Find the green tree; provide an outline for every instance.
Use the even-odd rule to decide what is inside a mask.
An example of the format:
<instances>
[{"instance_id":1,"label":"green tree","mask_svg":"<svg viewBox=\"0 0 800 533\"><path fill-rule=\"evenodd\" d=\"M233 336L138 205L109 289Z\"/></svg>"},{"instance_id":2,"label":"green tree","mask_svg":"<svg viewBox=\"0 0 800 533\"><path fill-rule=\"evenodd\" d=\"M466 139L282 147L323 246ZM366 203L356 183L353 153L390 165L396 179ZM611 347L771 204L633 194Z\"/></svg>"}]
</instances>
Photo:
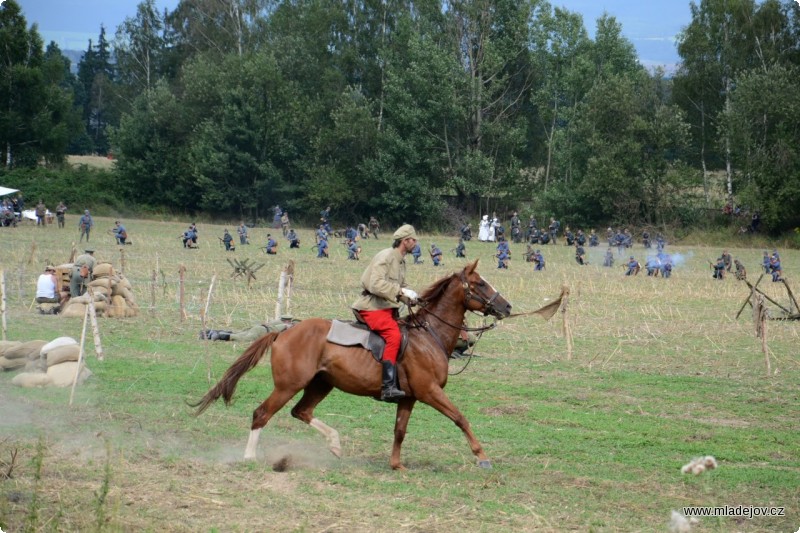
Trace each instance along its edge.
<instances>
[{"instance_id":1,"label":"green tree","mask_svg":"<svg viewBox=\"0 0 800 533\"><path fill-rule=\"evenodd\" d=\"M800 68L793 66L771 65L765 72L755 69L738 78L736 90L732 95L730 110L725 116L723 124L724 132L731 139L734 161L741 170L741 177L737 182L741 185L740 201L761 212L763 221L770 230L775 233L800 226L800 213L794 208L800 201L800 103L797 98L797 81L800 77Z\"/></svg>"}]
</instances>

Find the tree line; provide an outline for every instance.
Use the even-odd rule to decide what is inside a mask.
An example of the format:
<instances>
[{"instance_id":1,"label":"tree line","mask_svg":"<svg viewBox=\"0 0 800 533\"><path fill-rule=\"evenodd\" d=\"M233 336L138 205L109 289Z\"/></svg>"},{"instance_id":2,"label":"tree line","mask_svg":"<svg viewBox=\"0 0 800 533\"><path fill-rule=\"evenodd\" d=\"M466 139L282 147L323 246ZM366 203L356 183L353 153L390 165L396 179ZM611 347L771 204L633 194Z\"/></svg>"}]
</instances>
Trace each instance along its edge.
<instances>
[{"instance_id":1,"label":"tree line","mask_svg":"<svg viewBox=\"0 0 800 533\"><path fill-rule=\"evenodd\" d=\"M28 28L16 0L7 0L0 10L0 140L6 177L43 164L56 170L67 154L113 153L115 193L133 205L252 218L267 217L276 203L295 213L315 213L329 204L343 220L360 220L376 214L388 223L405 221L441 226L444 213L457 217L513 209L562 218L583 226L610 222L647 225L692 225L706 209L719 209L727 200L761 214L764 226L777 233L800 225L800 187L800 101L796 95L800 58L800 7L792 0L701 0L690 5L691 21L679 37L680 68L671 77L644 69L613 15L600 16L591 39L581 15L539 0L182 0L173 11L158 12L153 0L143 0L110 39L102 27L96 43L90 41L74 76L55 42L44 47L35 25Z\"/></svg>"}]
</instances>

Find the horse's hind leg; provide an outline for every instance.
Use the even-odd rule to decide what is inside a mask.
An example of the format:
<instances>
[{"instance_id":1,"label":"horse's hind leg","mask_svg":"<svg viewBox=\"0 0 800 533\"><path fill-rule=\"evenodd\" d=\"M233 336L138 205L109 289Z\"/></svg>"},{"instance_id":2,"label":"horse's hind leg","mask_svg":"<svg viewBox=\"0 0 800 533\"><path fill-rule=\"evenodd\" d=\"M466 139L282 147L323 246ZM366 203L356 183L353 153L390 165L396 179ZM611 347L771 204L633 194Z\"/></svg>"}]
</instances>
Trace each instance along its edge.
<instances>
[{"instance_id":1,"label":"horse's hind leg","mask_svg":"<svg viewBox=\"0 0 800 533\"><path fill-rule=\"evenodd\" d=\"M335 456L340 458L342 453L339 436L339 433L334 429L313 416L313 412L315 408L333 389L333 385L327 382L318 375L305 389L304 393L300 400L294 407L291 412L292 416L300 420L305 422L325 436L329 449Z\"/></svg>"},{"instance_id":2,"label":"horse's hind leg","mask_svg":"<svg viewBox=\"0 0 800 533\"><path fill-rule=\"evenodd\" d=\"M461 429L467 439L473 454L477 457L479 466L483 468L491 468L491 462L485 454L481 445L471 430L469 422L446 395L442 389L438 387L433 387L424 394L417 394L417 399L429 405L449 418Z\"/></svg>"},{"instance_id":3,"label":"horse's hind leg","mask_svg":"<svg viewBox=\"0 0 800 533\"><path fill-rule=\"evenodd\" d=\"M253 419L251 429L244 457L246 459L256 459L256 451L260 433L263 427L267 424L274 414L282 408L298 391L290 389L282 389L276 388L270 395L253 413Z\"/></svg>"}]
</instances>

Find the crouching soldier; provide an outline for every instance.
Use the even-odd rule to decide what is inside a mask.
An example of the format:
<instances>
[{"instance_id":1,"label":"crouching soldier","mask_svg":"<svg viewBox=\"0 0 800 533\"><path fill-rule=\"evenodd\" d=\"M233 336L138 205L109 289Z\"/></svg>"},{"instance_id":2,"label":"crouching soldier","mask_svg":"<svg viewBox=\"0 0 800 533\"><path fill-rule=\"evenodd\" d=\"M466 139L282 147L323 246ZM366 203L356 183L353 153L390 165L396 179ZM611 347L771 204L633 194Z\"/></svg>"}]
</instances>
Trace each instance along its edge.
<instances>
[{"instance_id":1,"label":"crouching soldier","mask_svg":"<svg viewBox=\"0 0 800 533\"><path fill-rule=\"evenodd\" d=\"M746 270L744 266L738 259L734 259L735 271L735 275L736 279L742 281L746 280Z\"/></svg>"},{"instance_id":2,"label":"crouching soldier","mask_svg":"<svg viewBox=\"0 0 800 533\"><path fill-rule=\"evenodd\" d=\"M640 263L636 260L634 256L630 256L628 263L627 262L625 266L627 269L625 273L626 276L632 276L638 275L639 271L640 271L641 267Z\"/></svg>"}]
</instances>

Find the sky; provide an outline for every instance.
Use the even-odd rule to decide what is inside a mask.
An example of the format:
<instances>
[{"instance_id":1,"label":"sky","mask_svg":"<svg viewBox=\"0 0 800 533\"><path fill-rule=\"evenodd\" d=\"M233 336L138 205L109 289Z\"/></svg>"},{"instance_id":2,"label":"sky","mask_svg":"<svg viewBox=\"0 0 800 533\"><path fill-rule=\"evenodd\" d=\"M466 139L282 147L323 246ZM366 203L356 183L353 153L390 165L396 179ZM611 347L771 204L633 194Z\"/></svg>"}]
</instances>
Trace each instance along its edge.
<instances>
[{"instance_id":1,"label":"sky","mask_svg":"<svg viewBox=\"0 0 800 533\"><path fill-rule=\"evenodd\" d=\"M657 2L637 0L549 0L553 6L559 6L583 15L584 24L593 38L595 27L595 21L605 12L615 17L622 25L623 33L635 46L642 64L649 69L662 64L671 73L679 61L675 43L676 36L690 21L689 0L661 0ZM18 0L29 24L36 23L45 42L55 41L62 50L86 50L89 38L96 42L101 23L105 26L108 40L113 39L116 28L125 18L134 16L139 0ZM179 0L155 0L159 10L176 8Z\"/></svg>"}]
</instances>

